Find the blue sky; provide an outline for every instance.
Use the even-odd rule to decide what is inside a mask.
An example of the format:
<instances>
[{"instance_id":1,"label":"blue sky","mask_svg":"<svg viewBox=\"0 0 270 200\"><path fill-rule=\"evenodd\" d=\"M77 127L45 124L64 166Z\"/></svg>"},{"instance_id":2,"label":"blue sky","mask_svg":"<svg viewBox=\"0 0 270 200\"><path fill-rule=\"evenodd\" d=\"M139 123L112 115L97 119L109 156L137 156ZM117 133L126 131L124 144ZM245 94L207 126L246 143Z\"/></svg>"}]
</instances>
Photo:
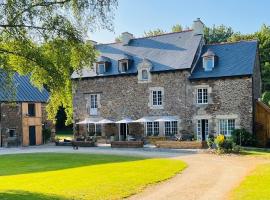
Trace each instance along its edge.
<instances>
[{"instance_id":1,"label":"blue sky","mask_svg":"<svg viewBox=\"0 0 270 200\"><path fill-rule=\"evenodd\" d=\"M259 29L263 23L270 25L270 16L269 12L270 4L270 0L119 0L119 4L117 10L115 11L114 28L114 32L110 32L106 30L97 31L91 34L91 39L101 43L113 42L115 37L126 31L133 33L137 37L142 36L144 32L151 29L160 28L169 32L173 25L179 23L184 27L187 26L191 26L192 22L197 18L200 17L203 22L208 26L223 24L227 26L231 26L235 31L239 31L243 33L250 33Z\"/></svg>"}]
</instances>

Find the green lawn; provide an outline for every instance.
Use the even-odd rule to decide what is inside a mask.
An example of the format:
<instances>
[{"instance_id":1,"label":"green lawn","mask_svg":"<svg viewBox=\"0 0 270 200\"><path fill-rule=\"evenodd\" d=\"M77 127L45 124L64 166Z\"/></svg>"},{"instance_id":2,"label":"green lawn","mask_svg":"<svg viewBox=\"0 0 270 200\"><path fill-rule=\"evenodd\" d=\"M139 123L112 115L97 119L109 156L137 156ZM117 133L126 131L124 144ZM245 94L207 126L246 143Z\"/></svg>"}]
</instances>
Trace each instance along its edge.
<instances>
[{"instance_id":1,"label":"green lawn","mask_svg":"<svg viewBox=\"0 0 270 200\"><path fill-rule=\"evenodd\" d=\"M76 154L42 153L37 154L4 155L0 157L0 200L64 200L93 200L120 199L141 191L145 186L170 178L185 168L186 164L182 161L169 159L148 159L144 158L106 155Z\"/></svg>"},{"instance_id":2,"label":"green lawn","mask_svg":"<svg viewBox=\"0 0 270 200\"><path fill-rule=\"evenodd\" d=\"M231 200L269 200L270 198L270 163L268 164L264 164L259 166L250 174L246 177L240 185L240 186L233 190L231 194ZM251 148L253 149L245 148L242 153L243 155L257 157L268 159L270 158L270 150Z\"/></svg>"},{"instance_id":3,"label":"green lawn","mask_svg":"<svg viewBox=\"0 0 270 200\"><path fill-rule=\"evenodd\" d=\"M238 187L233 191L231 196L231 200L269 200L270 198L270 162L269 164L265 164L257 167L256 170L246 177L239 187Z\"/></svg>"}]
</instances>

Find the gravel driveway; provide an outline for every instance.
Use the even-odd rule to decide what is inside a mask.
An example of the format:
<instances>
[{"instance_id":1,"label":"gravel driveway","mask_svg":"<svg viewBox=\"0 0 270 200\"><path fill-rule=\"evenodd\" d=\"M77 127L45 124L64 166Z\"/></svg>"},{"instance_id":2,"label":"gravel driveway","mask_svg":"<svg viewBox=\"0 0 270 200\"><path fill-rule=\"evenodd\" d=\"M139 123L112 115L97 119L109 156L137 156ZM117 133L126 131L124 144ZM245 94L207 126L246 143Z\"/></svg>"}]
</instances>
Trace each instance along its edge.
<instances>
[{"instance_id":1,"label":"gravel driveway","mask_svg":"<svg viewBox=\"0 0 270 200\"><path fill-rule=\"evenodd\" d=\"M112 149L108 147L80 148L76 151L69 147L43 146L39 146L37 147L0 149L0 155L8 154L21 153L53 152L74 153L88 153L109 154L152 157L165 157L173 159L179 159L184 161L188 164L188 168L181 174L176 175L174 178L146 188L143 192L128 198L128 200L206 200L223 200L227 199L229 193L251 170L255 168L256 165L266 161L257 158L244 156L221 156L201 153L203 152L196 150L180 150L158 149L151 148L135 149Z\"/></svg>"}]
</instances>

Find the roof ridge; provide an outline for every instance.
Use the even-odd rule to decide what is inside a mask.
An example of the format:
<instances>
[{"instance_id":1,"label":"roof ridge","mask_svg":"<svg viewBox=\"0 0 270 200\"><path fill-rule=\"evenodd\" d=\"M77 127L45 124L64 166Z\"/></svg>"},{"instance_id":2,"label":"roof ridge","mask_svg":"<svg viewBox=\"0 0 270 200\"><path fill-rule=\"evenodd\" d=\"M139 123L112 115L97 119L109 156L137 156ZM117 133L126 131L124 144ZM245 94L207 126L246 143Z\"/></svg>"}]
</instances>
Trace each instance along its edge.
<instances>
[{"instance_id":1,"label":"roof ridge","mask_svg":"<svg viewBox=\"0 0 270 200\"><path fill-rule=\"evenodd\" d=\"M170 32L162 33L157 35L149 36L144 36L136 38L130 39L133 40L140 39L149 38L158 37L160 36L173 34L182 33L193 31L193 29L188 29L186 30L178 31L174 32ZM104 45L108 45L122 43L120 42L112 42L108 43L101 43L94 46Z\"/></svg>"},{"instance_id":2,"label":"roof ridge","mask_svg":"<svg viewBox=\"0 0 270 200\"><path fill-rule=\"evenodd\" d=\"M220 45L233 44L243 42L258 42L258 40L256 39L251 39L249 40L242 40L230 42L223 42L217 43L205 44L205 46Z\"/></svg>"}]
</instances>

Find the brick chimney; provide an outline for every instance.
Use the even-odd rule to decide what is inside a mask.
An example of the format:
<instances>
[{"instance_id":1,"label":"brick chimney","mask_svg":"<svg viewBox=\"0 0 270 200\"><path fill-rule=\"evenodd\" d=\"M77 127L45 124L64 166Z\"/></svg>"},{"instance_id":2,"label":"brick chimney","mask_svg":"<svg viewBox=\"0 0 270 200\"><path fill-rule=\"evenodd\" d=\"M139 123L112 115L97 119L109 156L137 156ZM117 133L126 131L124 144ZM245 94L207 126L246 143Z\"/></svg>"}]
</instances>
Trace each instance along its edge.
<instances>
[{"instance_id":1,"label":"brick chimney","mask_svg":"<svg viewBox=\"0 0 270 200\"><path fill-rule=\"evenodd\" d=\"M124 32L121 34L121 38L123 45L128 45L130 41L130 40L134 38L133 36L134 35L128 32Z\"/></svg>"},{"instance_id":2,"label":"brick chimney","mask_svg":"<svg viewBox=\"0 0 270 200\"><path fill-rule=\"evenodd\" d=\"M193 22L192 28L194 32L194 35L203 35L204 33L204 29L205 25L204 24L200 19L201 18L198 18L194 21Z\"/></svg>"}]
</instances>

